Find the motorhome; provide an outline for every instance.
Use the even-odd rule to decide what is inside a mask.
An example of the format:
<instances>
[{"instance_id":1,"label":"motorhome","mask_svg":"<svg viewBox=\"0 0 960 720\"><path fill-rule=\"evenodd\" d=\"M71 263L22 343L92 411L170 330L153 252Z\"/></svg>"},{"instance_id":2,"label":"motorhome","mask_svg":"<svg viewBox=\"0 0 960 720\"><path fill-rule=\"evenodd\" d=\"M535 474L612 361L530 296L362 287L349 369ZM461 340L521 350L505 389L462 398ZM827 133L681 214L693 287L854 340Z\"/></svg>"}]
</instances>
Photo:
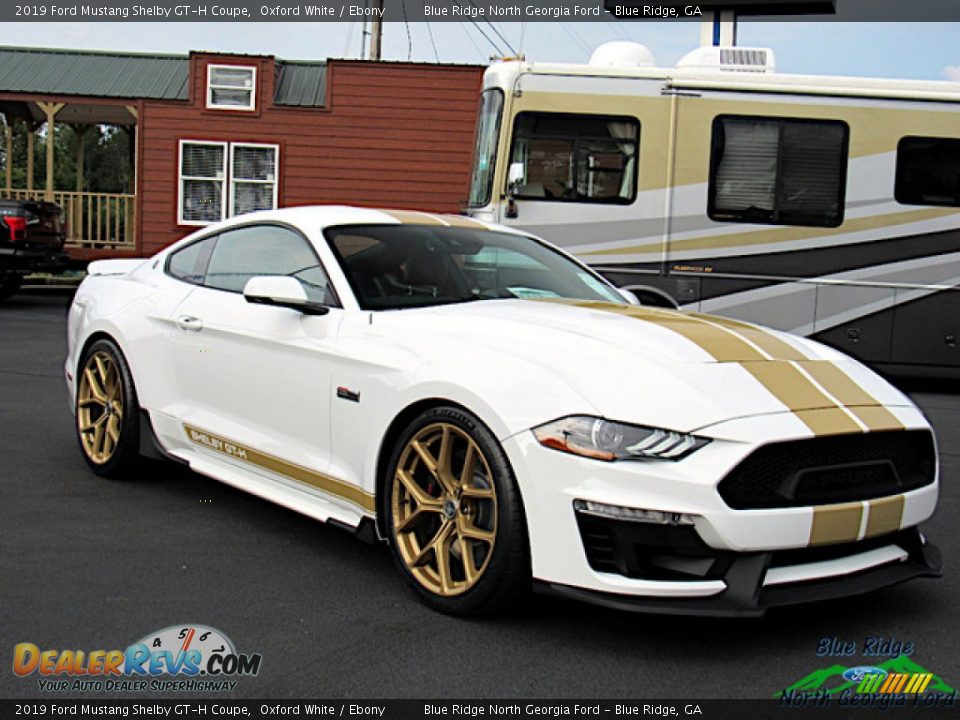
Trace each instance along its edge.
<instances>
[{"instance_id":1,"label":"motorhome","mask_svg":"<svg viewBox=\"0 0 960 720\"><path fill-rule=\"evenodd\" d=\"M619 41L599 47L588 64L540 64L519 59L494 63L485 73L468 213L544 236L583 259L646 303L720 314L812 336L886 370L957 373L960 362L960 83L778 74L772 49L739 47L700 47L672 68L657 67L647 47Z\"/></svg>"}]
</instances>

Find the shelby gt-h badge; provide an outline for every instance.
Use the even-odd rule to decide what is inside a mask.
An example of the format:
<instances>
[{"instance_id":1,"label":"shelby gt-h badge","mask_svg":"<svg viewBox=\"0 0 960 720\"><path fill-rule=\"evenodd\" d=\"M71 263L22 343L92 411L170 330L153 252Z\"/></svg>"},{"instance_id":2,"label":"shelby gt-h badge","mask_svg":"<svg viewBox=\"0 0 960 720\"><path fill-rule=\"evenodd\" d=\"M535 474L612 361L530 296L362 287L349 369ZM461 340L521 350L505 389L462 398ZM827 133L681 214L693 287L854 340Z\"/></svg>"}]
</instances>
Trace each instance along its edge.
<instances>
[{"instance_id":1,"label":"shelby gt-h badge","mask_svg":"<svg viewBox=\"0 0 960 720\"><path fill-rule=\"evenodd\" d=\"M93 262L70 310L66 376L83 456L97 474L128 477L138 456L163 454L205 474L313 517L387 539L404 577L427 604L446 612L464 614L498 608L532 586L617 607L689 613L759 614L771 606L857 593L939 571L939 554L917 529L937 505L938 462L932 429L914 404L878 376L843 355L808 340L722 318L637 306L590 269L540 239L461 217L353 208L317 207L255 213L206 227L149 259Z\"/></svg>"}]
</instances>

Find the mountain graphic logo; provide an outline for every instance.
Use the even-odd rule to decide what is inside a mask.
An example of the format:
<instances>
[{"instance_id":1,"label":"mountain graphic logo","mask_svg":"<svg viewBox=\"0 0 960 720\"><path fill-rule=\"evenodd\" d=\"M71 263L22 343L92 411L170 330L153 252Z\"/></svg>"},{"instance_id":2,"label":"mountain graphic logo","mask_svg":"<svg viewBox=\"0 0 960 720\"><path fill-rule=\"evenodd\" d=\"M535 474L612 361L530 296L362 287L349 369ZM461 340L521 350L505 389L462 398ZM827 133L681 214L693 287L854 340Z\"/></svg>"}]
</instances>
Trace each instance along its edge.
<instances>
[{"instance_id":1,"label":"mountain graphic logo","mask_svg":"<svg viewBox=\"0 0 960 720\"><path fill-rule=\"evenodd\" d=\"M775 695L777 698L794 694L815 694L832 696L847 690L854 692L903 692L909 694L911 687L922 687L922 692L938 692L948 694L956 691L946 683L938 675L931 673L904 654L871 667L875 671L876 681L868 684L868 677L849 680L844 677L850 668L839 665L834 665L813 671ZM881 681L895 677L904 679L901 683L891 686L884 690L886 683ZM918 678L919 682L913 682L910 678ZM917 677L930 675L929 679ZM891 687L899 688L891 691Z\"/></svg>"}]
</instances>

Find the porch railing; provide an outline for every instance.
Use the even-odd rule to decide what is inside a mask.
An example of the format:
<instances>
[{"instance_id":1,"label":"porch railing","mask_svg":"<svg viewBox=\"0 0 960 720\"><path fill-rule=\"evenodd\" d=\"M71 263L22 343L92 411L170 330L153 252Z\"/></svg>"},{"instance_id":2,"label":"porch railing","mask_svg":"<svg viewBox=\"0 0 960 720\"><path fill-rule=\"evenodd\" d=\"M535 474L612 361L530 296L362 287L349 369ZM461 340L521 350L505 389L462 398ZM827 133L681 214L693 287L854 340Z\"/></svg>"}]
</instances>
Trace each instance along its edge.
<instances>
[{"instance_id":1,"label":"porch railing","mask_svg":"<svg viewBox=\"0 0 960 720\"><path fill-rule=\"evenodd\" d=\"M63 208L65 215L68 246L99 249L132 249L136 247L135 194L64 191L54 191L54 201ZM11 189L0 192L9 197L16 199L44 200L46 196L44 190Z\"/></svg>"}]
</instances>

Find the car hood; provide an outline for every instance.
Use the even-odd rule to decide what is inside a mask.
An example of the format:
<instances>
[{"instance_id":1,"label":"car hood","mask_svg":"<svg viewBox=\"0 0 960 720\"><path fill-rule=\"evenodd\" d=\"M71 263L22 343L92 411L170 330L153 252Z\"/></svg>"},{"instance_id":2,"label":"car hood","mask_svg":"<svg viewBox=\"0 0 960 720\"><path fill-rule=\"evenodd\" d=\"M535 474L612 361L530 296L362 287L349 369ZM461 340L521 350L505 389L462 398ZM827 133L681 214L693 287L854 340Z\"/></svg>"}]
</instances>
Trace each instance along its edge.
<instances>
[{"instance_id":1,"label":"car hood","mask_svg":"<svg viewBox=\"0 0 960 720\"><path fill-rule=\"evenodd\" d=\"M881 429L873 421L859 423L855 416L883 416L883 411L851 409L913 405L906 397L864 366L836 351L803 338L733 320L665 309L576 300L508 300L474 302L377 314L375 324L432 363L456 363L463 373L502 373L503 385L522 381L523 373L511 374L510 362L537 367L583 398L585 409L611 419L648 424L689 432L732 419L772 413L793 412L807 423L822 415L833 415L833 428L854 424L845 430Z\"/></svg>"}]
</instances>

